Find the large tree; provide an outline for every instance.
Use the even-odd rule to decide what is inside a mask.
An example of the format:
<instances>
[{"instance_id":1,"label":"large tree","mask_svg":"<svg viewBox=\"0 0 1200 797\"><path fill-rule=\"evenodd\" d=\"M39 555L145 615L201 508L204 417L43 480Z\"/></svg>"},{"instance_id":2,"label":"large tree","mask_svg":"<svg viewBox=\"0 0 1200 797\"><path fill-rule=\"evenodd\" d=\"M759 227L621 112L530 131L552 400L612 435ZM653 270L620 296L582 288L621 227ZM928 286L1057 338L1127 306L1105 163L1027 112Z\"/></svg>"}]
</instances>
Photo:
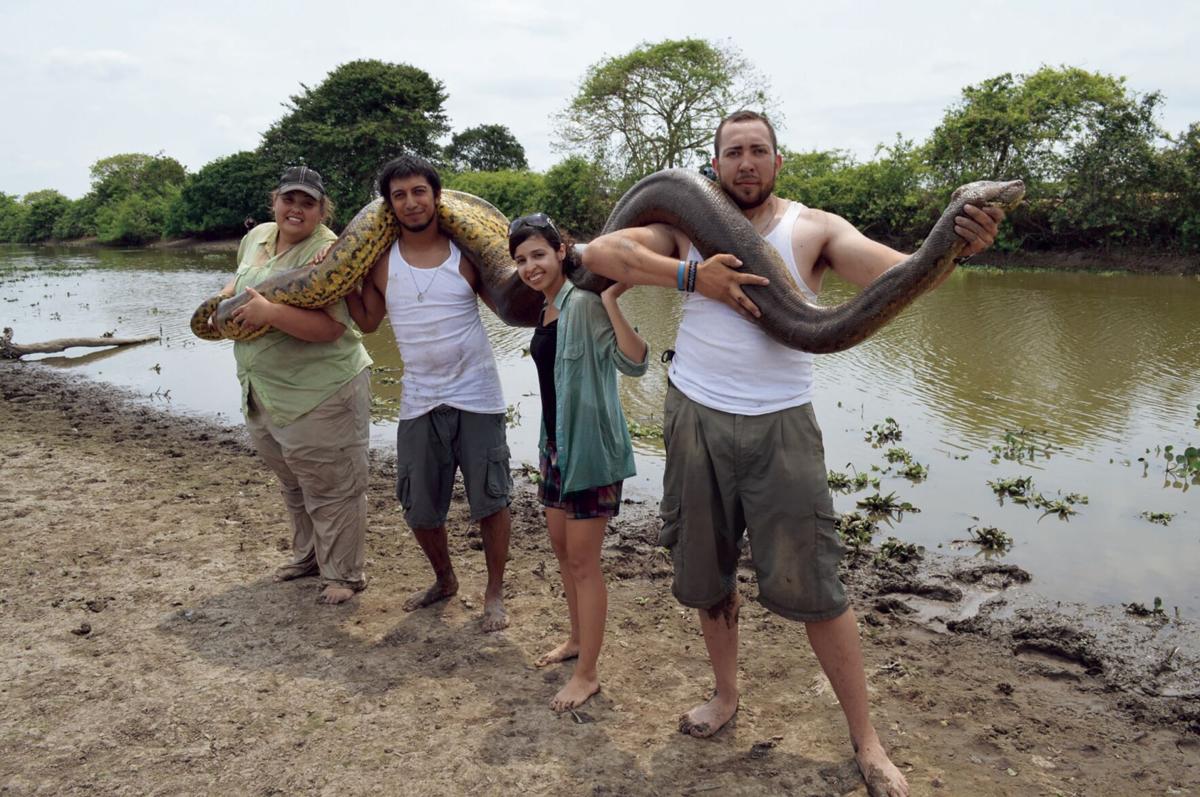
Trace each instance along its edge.
<instances>
[{"instance_id":1,"label":"large tree","mask_svg":"<svg viewBox=\"0 0 1200 797\"><path fill-rule=\"evenodd\" d=\"M114 155L95 161L90 170L92 186L90 191L99 206L121 200L132 194L147 196L161 196L182 185L186 176L186 168L175 159L160 153L154 155L131 153Z\"/></svg>"},{"instance_id":2,"label":"large tree","mask_svg":"<svg viewBox=\"0 0 1200 797\"><path fill-rule=\"evenodd\" d=\"M1164 136L1154 120L1162 97L1156 92L1140 95L1127 89L1124 79L1070 67L1044 67L1031 74L1003 74L964 88L961 101L950 108L926 144L929 162L938 183L945 187L977 179L1024 179L1028 185L1028 205L1006 225L1005 236L1032 246L1084 246L1133 240L1163 226L1163 208L1154 201L1159 140Z\"/></svg>"},{"instance_id":3,"label":"large tree","mask_svg":"<svg viewBox=\"0 0 1200 797\"><path fill-rule=\"evenodd\" d=\"M571 156L550 168L545 174L543 208L559 225L578 237L588 238L600 232L614 203L615 188L612 180L601 165L580 156Z\"/></svg>"},{"instance_id":4,"label":"large tree","mask_svg":"<svg viewBox=\"0 0 1200 797\"><path fill-rule=\"evenodd\" d=\"M45 189L26 194L21 203L27 208L27 213L24 215L19 233L19 240L25 242L37 242L52 238L55 222L71 206L71 201L57 190Z\"/></svg>"},{"instance_id":5,"label":"large tree","mask_svg":"<svg viewBox=\"0 0 1200 797\"><path fill-rule=\"evenodd\" d=\"M933 132L928 143L929 164L948 185L976 179L999 179L1019 177L1034 184L1059 181L1064 174L1070 149L1095 134L1097 119L1109 109L1118 108L1136 100L1128 95L1122 79L1070 67L1044 67L1035 73L1015 75L1008 72L962 89L962 99L948 110L941 123Z\"/></svg>"},{"instance_id":6,"label":"large tree","mask_svg":"<svg viewBox=\"0 0 1200 797\"><path fill-rule=\"evenodd\" d=\"M268 194L275 186L280 173L254 152L239 152L212 161L188 178L177 201L171 207L167 218L168 234L233 235L244 233L244 220L249 216L258 221L269 220Z\"/></svg>"},{"instance_id":7,"label":"large tree","mask_svg":"<svg viewBox=\"0 0 1200 797\"><path fill-rule=\"evenodd\" d=\"M491 172L502 171L523 171L528 169L524 148L505 125L491 124L472 127L455 134L445 149L445 161L452 170L460 172L473 171Z\"/></svg>"},{"instance_id":8,"label":"large tree","mask_svg":"<svg viewBox=\"0 0 1200 797\"><path fill-rule=\"evenodd\" d=\"M576 95L560 116L557 147L562 150L586 153L592 160L605 162L613 173L630 180L663 168L689 165L708 156L715 127L723 116L742 108L769 112L774 105L767 92L767 85L737 49L727 44L716 45L697 38L642 44L627 54L603 60L589 68Z\"/></svg>"},{"instance_id":9,"label":"large tree","mask_svg":"<svg viewBox=\"0 0 1200 797\"><path fill-rule=\"evenodd\" d=\"M422 70L409 65L387 63L377 60L358 60L336 67L315 89L302 84L302 92L290 98L287 113L264 133L261 152L275 168L304 162L321 173L334 200L343 205L343 214L351 213L371 197L374 179L382 163L404 152L440 161L441 150L435 141L449 131L443 107L446 97L443 84Z\"/></svg>"}]
</instances>

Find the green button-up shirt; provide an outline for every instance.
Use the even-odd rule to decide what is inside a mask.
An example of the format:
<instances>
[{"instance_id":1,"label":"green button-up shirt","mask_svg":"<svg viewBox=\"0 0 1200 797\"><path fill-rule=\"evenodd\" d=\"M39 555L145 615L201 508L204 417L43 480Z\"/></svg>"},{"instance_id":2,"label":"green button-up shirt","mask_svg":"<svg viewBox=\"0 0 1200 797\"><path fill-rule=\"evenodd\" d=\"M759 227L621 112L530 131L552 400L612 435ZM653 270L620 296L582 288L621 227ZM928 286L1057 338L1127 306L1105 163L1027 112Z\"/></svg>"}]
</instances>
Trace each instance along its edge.
<instances>
[{"instance_id":1,"label":"green button-up shirt","mask_svg":"<svg viewBox=\"0 0 1200 797\"><path fill-rule=\"evenodd\" d=\"M317 406L372 363L362 343L362 335L351 318L344 299L325 308L332 317L345 326L345 331L336 341L307 343L274 328L252 341L235 341L234 352L242 395L242 411L247 413L249 393L252 387L256 404L266 411L275 425L285 426ZM319 225L311 236L276 256L277 225L271 222L258 225L243 238L239 247L235 293L257 285L271 275L305 265L324 247L336 240L336 235L324 225Z\"/></svg>"},{"instance_id":2,"label":"green button-up shirt","mask_svg":"<svg viewBox=\"0 0 1200 797\"><path fill-rule=\"evenodd\" d=\"M647 370L649 350L641 363L634 362L620 351L611 322L599 296L577 288L568 281L556 296L555 305L559 312L554 370L556 401L556 443L562 480L561 491L567 493L611 484L636 474L631 441L618 393L616 371L632 376L641 376ZM545 451L546 437L543 421L540 448Z\"/></svg>"}]
</instances>

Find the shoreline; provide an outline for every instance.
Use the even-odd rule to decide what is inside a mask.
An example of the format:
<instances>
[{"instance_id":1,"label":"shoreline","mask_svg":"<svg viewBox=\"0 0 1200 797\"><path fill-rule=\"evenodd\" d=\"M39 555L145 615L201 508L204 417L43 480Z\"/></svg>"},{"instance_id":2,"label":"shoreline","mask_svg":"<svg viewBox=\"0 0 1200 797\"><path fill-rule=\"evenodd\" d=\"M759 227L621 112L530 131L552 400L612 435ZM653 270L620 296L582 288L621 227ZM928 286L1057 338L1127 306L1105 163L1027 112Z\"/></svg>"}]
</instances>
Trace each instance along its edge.
<instances>
[{"instance_id":1,"label":"shoreline","mask_svg":"<svg viewBox=\"0 0 1200 797\"><path fill-rule=\"evenodd\" d=\"M427 566L394 504L394 459L372 454L367 591L343 608L317 607L313 581L275 585L268 578L289 543L275 483L248 444L242 429L142 405L117 388L32 363L0 363L0 433L8 477L0 488L0 537L21 580L0 588L10 618L0 636L0 671L7 698L0 712L0 753L11 765L0 782L16 790L237 790L264 776L283 791L365 787L381 776L405 777L418 792L459 792L485 782L502 792L698 793L715 783L725 793L861 794L838 708L799 631L754 603L754 572L742 564L744 708L713 740L691 740L672 731L673 716L701 697L711 682L693 612L681 609L669 593L670 566L658 547L654 502L625 503L605 542L604 565L611 596L601 695L572 716L553 715L544 706L570 668L536 669L529 663L566 629L555 567L531 485L517 478L507 596L514 625L501 634L481 635L477 628L483 565L477 529L468 529L460 496L451 511L451 549L463 583L461 595L429 611L404 614L398 602L427 580ZM859 619L876 724L918 794L1118 794L1200 789L1200 635L1190 618L1132 618L1121 608L1058 604L1039 597L1028 573L999 562L926 553L919 562L877 561L876 547L846 558L843 575Z\"/></svg>"},{"instance_id":2,"label":"shoreline","mask_svg":"<svg viewBox=\"0 0 1200 797\"><path fill-rule=\"evenodd\" d=\"M1187 253L1172 251L1135 248L1127 250L1098 249L1094 250L1031 251L1002 252L989 250L960 267L967 269L1038 270L1038 271L1123 273L1174 276L1200 275L1200 253ZM155 250L213 253L236 253L241 238L202 239L192 238L163 239L137 248ZM45 242L27 245L38 247L94 248L119 248L99 243L94 237L64 241Z\"/></svg>"}]
</instances>

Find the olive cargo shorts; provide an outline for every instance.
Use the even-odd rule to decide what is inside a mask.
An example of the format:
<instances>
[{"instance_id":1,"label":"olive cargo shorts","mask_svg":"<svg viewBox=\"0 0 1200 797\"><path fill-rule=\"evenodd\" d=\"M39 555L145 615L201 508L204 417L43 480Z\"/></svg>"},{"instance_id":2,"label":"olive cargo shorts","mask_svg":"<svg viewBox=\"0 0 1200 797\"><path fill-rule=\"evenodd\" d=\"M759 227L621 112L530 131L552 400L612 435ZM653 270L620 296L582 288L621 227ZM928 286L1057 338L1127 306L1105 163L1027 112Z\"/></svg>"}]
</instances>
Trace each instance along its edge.
<instances>
[{"instance_id":1,"label":"olive cargo shorts","mask_svg":"<svg viewBox=\"0 0 1200 797\"><path fill-rule=\"evenodd\" d=\"M405 512L406 521L412 529L434 529L445 524L451 500L456 470L461 469L472 521L479 521L509 506L512 485L504 415L475 413L440 404L422 416L397 422L397 497Z\"/></svg>"},{"instance_id":2,"label":"olive cargo shorts","mask_svg":"<svg viewBox=\"0 0 1200 797\"><path fill-rule=\"evenodd\" d=\"M671 550L675 574L673 592L682 605L710 609L734 590L742 531L747 530L760 593L757 600L767 609L786 618L807 622L834 619L849 606L837 571L844 549L835 529L836 517L828 487L822 437L810 403L761 416L734 415L698 405L669 384L665 408L664 436L666 451L660 543Z\"/></svg>"}]
</instances>

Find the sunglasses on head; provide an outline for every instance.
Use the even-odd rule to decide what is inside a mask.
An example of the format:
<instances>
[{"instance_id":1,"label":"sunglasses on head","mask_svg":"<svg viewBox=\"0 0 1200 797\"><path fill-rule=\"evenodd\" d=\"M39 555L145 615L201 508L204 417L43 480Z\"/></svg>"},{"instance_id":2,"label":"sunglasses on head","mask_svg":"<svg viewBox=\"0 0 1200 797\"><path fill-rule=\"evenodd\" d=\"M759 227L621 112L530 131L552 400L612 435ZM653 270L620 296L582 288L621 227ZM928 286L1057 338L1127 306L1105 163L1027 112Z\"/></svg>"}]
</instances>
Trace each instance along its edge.
<instances>
[{"instance_id":1,"label":"sunglasses on head","mask_svg":"<svg viewBox=\"0 0 1200 797\"><path fill-rule=\"evenodd\" d=\"M510 237L524 227L527 227L532 229L551 232L559 241L562 237L550 217L543 212L539 212L517 218L511 222L508 231Z\"/></svg>"}]
</instances>

